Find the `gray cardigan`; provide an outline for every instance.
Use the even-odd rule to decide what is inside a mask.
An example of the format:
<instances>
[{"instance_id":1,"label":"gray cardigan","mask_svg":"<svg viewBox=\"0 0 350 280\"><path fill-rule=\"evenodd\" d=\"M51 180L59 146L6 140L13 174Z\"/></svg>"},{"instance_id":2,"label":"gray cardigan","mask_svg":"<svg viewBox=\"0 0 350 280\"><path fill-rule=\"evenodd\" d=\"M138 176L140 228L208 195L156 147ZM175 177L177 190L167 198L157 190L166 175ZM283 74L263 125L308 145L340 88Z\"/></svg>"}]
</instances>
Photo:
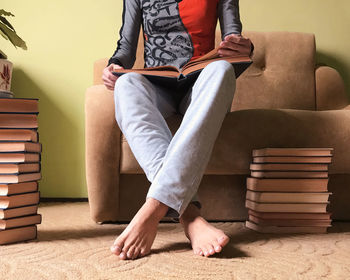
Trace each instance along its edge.
<instances>
[{"instance_id":1,"label":"gray cardigan","mask_svg":"<svg viewBox=\"0 0 350 280\"><path fill-rule=\"evenodd\" d=\"M183 1L187 1L186 5L191 5L191 0L124 0L122 20L122 26L120 30L120 35L115 52L109 60L108 65L112 63L120 65L127 69L132 67L136 58L136 49L141 25L142 26L145 42L145 48L144 57L145 63L144 67L151 67L163 65L172 65L180 68L190 60L193 56L194 48L190 34L183 23L179 11L179 2ZM231 34L241 34L242 28L239 12L239 5L238 0L200 0L203 1L217 1L215 17L219 19L222 37ZM201 5L198 9L204 9ZM211 41L216 39L212 36Z\"/></svg>"}]
</instances>

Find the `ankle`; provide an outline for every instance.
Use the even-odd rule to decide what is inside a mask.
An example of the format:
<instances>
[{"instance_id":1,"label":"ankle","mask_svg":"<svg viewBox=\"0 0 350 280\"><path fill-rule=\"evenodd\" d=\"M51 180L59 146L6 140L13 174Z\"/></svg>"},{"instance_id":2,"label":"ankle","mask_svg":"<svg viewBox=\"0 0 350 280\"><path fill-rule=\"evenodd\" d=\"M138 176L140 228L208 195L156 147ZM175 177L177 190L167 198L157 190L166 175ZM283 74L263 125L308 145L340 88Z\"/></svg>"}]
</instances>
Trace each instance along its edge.
<instances>
[{"instance_id":1,"label":"ankle","mask_svg":"<svg viewBox=\"0 0 350 280\"><path fill-rule=\"evenodd\" d=\"M152 212L152 216L156 218L160 221L166 214L169 208L166 204L163 203L158 200L151 197L149 197L146 199L145 206Z\"/></svg>"},{"instance_id":2,"label":"ankle","mask_svg":"<svg viewBox=\"0 0 350 280\"><path fill-rule=\"evenodd\" d=\"M181 217L179 218L180 222L190 222L196 219L196 218L201 216L200 209L192 203L190 203Z\"/></svg>"}]
</instances>

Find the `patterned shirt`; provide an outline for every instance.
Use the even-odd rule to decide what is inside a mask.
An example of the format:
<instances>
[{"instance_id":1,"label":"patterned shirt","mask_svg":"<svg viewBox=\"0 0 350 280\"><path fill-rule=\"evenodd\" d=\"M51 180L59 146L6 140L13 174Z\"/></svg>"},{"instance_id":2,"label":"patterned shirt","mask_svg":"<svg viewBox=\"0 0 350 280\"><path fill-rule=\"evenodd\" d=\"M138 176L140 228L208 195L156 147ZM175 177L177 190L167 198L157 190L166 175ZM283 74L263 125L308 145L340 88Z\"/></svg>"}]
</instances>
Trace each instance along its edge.
<instances>
[{"instance_id":1,"label":"patterned shirt","mask_svg":"<svg viewBox=\"0 0 350 280\"><path fill-rule=\"evenodd\" d=\"M120 31L120 35L115 52L109 60L108 65L114 63L122 66L127 69L132 67L136 58L136 53L137 43L141 25L144 38L144 59L145 63L144 67L150 67L166 65L171 65L179 68L188 62L201 56L213 49L215 45L215 31L218 18L219 19L222 37L222 39L229 34L241 34L242 26L240 19L238 0L124 0L123 8L122 25Z\"/></svg>"}]
</instances>

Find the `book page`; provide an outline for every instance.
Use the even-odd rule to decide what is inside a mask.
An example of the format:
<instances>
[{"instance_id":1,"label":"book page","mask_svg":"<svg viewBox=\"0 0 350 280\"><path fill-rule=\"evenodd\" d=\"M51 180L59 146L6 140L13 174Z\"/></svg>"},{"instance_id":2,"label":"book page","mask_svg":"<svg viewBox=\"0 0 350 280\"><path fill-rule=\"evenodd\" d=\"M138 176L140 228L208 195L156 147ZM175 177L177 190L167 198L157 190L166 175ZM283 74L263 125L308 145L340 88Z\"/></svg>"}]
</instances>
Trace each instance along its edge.
<instances>
[{"instance_id":1,"label":"book page","mask_svg":"<svg viewBox=\"0 0 350 280\"><path fill-rule=\"evenodd\" d=\"M113 69L113 72L118 73L125 73L134 72L142 74L153 75L157 75L173 77L175 76L176 78L179 74L179 69L173 66L169 66L165 65L167 66L161 66L145 68L137 69L121 69L117 68Z\"/></svg>"},{"instance_id":2,"label":"book page","mask_svg":"<svg viewBox=\"0 0 350 280\"><path fill-rule=\"evenodd\" d=\"M202 69L210 63L216 61L224 60L232 64L233 63L244 63L249 62L251 61L250 57L244 56L238 56L234 57L233 56L229 57L216 57L204 60L196 61L198 60L192 61L193 63L186 65L183 67L182 74L186 76L187 75L192 72Z\"/></svg>"}]
</instances>

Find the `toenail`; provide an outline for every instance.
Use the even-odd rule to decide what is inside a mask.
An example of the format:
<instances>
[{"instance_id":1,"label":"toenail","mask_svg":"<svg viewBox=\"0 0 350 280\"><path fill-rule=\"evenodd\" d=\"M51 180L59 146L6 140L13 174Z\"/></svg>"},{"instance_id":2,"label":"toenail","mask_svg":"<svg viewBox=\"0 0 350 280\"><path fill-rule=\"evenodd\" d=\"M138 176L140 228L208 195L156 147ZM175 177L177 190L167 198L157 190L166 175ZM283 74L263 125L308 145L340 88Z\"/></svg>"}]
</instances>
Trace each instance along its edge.
<instances>
[{"instance_id":1,"label":"toenail","mask_svg":"<svg viewBox=\"0 0 350 280\"><path fill-rule=\"evenodd\" d=\"M210 253L213 253L215 251L212 249L211 248Z\"/></svg>"},{"instance_id":2,"label":"toenail","mask_svg":"<svg viewBox=\"0 0 350 280\"><path fill-rule=\"evenodd\" d=\"M218 246L214 249L219 250L220 250L220 248L222 247Z\"/></svg>"}]
</instances>

